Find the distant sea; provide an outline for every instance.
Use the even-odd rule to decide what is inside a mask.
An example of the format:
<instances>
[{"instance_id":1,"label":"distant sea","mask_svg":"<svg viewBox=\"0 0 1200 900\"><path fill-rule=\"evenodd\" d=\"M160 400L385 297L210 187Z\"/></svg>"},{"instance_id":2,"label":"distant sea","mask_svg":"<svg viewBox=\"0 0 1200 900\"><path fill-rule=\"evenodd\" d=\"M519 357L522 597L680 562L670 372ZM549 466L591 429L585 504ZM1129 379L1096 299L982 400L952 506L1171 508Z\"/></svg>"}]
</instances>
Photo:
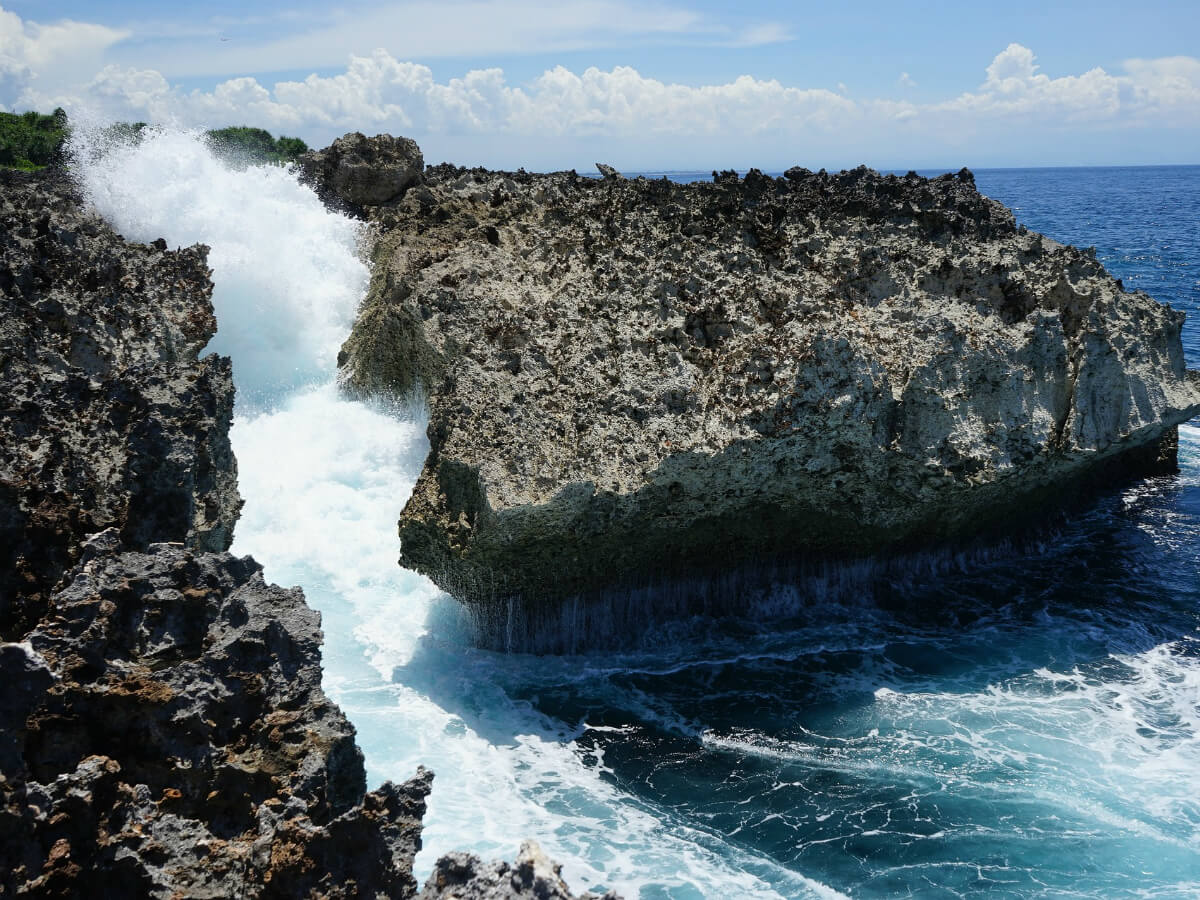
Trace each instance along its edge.
<instances>
[{"instance_id":1,"label":"distant sea","mask_svg":"<svg viewBox=\"0 0 1200 900\"><path fill-rule=\"evenodd\" d=\"M332 214L282 169L227 171L195 135L163 133L85 171L88 194L120 231L137 239L210 244L221 350L233 354L239 401L233 436L245 506L234 550L255 555L278 584L300 584L323 617L326 688L353 720L373 783L408 778L420 763L437 771L417 871L424 879L437 855L457 848L512 859L520 839L535 835L575 888L615 887L628 899L774 897L1194 898L1200 895L1200 428L1181 428L1181 474L1115 487L1080 512L1021 543L962 556L922 559L883 578L868 566L835 568L797 584L780 584L777 616L691 620L644 635L633 649L555 657L504 655L470 647L454 602L421 577L396 566L395 520L428 451L423 422L342 398L334 386L332 362L367 282L354 224ZM1192 314L1184 337L1191 366L1200 368L1200 167L1165 168L977 170L979 189L1015 209L1019 221L1062 242L1094 247L1114 276ZM850 600L823 602L835 589Z\"/></svg>"}]
</instances>

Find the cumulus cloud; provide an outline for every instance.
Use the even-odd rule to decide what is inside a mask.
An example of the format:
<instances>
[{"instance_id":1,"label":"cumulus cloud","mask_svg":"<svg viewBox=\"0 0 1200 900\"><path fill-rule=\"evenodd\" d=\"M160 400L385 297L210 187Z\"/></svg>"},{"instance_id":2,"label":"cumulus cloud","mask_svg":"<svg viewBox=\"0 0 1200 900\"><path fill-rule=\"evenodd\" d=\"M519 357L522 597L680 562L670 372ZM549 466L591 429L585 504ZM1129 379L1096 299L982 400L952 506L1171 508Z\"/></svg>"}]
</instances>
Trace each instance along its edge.
<instances>
[{"instance_id":1,"label":"cumulus cloud","mask_svg":"<svg viewBox=\"0 0 1200 900\"><path fill-rule=\"evenodd\" d=\"M100 102L114 113L145 118L177 118L196 124L210 124L239 116L275 126L394 127L426 133L511 132L533 136L600 133L620 135L669 134L700 136L733 131L749 135L772 130L791 132L840 128L851 122L945 119L950 113L964 120L1014 116L1118 122L1122 117L1189 116L1193 125L1200 117L1200 61L1186 57L1128 62L1125 75L1113 76L1101 69L1055 78L1040 73L1032 51L1014 43L994 58L979 89L948 101L926 105L880 100L854 100L837 91L797 88L744 75L724 84L694 86L668 83L644 76L630 66L574 72L559 65L522 86L509 85L501 68L476 70L440 83L428 66L399 60L384 50L352 58L344 72L330 76L311 75L301 81L281 81L268 88L251 78L230 79L210 91L178 92L158 72L107 67L88 85L81 100ZM904 74L900 84L916 84Z\"/></svg>"},{"instance_id":2,"label":"cumulus cloud","mask_svg":"<svg viewBox=\"0 0 1200 900\"><path fill-rule=\"evenodd\" d=\"M128 32L99 25L65 20L51 24L26 22L19 16L0 7L0 107L11 108L26 102L29 95L36 90L40 97L50 96L85 79L99 68L104 51L128 36Z\"/></svg>"},{"instance_id":3,"label":"cumulus cloud","mask_svg":"<svg viewBox=\"0 0 1200 900\"><path fill-rule=\"evenodd\" d=\"M803 88L745 75L720 84L685 85L648 77L630 66L575 71L559 65L521 84L511 84L502 68L475 69L459 77L439 80L430 68L380 49L366 55L351 55L342 72L264 84L252 76L228 79L207 90L183 90L154 68L98 64L71 87L60 77L65 57L92 57L123 39L123 32L74 22L34 26L0 9L0 89L39 109L60 105L114 119L157 121L204 127L246 122L321 143L349 129L413 135L431 151L467 162L545 166L574 163L593 148L615 153L611 161L635 165L756 164L770 167L787 162L874 161L878 164L978 158L979 151L1025 153L1032 145L1061 156L1035 159L1063 163L1090 161L1049 136L1073 127L1075 135L1128 132L1132 129L1200 130L1200 60L1190 57L1129 60L1118 75L1100 68L1053 78L1042 71L1032 50L1015 42L994 56L977 88L941 102L919 103L901 99L851 97L846 89ZM661 27L692 27L660 8ZM762 41L785 37L767 29L747 38ZM1014 165L1036 158L1009 154ZM916 85L905 72L898 87ZM619 0L594 0L597 10Z\"/></svg>"},{"instance_id":4,"label":"cumulus cloud","mask_svg":"<svg viewBox=\"0 0 1200 900\"><path fill-rule=\"evenodd\" d=\"M326 127L335 129L384 127L427 133L475 133L507 132L524 135L710 135L732 131L747 135L776 130L831 129L862 112L854 102L830 90L787 87L778 82L742 76L726 84L691 87L648 78L628 66L605 71L592 67L579 74L560 66L547 71L524 87L509 85L501 68L476 70L440 83L427 66L397 60L383 49L365 57L353 57L344 73L276 83L270 91L251 77L222 82L211 91L178 92L157 71L105 67L87 87L80 101L113 117L176 121L203 126L245 119L278 128Z\"/></svg>"}]
</instances>

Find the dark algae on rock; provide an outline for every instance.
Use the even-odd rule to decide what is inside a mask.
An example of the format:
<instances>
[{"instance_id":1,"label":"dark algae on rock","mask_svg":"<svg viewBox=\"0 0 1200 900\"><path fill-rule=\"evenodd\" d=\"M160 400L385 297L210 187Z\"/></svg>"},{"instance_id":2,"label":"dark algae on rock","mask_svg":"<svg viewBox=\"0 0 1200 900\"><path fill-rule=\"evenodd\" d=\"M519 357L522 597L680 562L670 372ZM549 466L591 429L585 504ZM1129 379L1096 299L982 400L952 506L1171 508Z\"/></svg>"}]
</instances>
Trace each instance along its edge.
<instances>
[{"instance_id":1,"label":"dark algae on rock","mask_svg":"<svg viewBox=\"0 0 1200 900\"><path fill-rule=\"evenodd\" d=\"M401 563L425 573L477 613L488 639L540 647L537 620L575 615L581 602L666 579L811 557L852 556L934 545L1006 526L1015 514L1046 510L1095 480L1172 468L1175 426L1200 412L1200 379L1185 369L1180 336L1183 315L1112 279L1090 251L1067 247L1016 225L1010 211L979 193L969 170L936 178L884 175L862 168L835 174L794 168L781 177L717 172L712 183L677 184L661 179L493 172L440 165L399 197L365 210L380 232L370 293L342 354L344 383L357 394L429 392L431 454L400 520Z\"/></svg>"},{"instance_id":2,"label":"dark algae on rock","mask_svg":"<svg viewBox=\"0 0 1200 900\"><path fill-rule=\"evenodd\" d=\"M227 552L241 505L229 435L234 396L230 360L201 352L216 330L205 246L171 250L161 240L145 245L126 241L88 210L65 175L53 169L38 174L0 173L0 681L0 896L89 897L415 897L419 887L412 873L433 773L421 768L410 781L369 791L353 725L321 690L321 620L300 591L266 584L259 564ZM422 897L572 897L537 848L524 850L514 867L457 854L438 863Z\"/></svg>"}]
</instances>

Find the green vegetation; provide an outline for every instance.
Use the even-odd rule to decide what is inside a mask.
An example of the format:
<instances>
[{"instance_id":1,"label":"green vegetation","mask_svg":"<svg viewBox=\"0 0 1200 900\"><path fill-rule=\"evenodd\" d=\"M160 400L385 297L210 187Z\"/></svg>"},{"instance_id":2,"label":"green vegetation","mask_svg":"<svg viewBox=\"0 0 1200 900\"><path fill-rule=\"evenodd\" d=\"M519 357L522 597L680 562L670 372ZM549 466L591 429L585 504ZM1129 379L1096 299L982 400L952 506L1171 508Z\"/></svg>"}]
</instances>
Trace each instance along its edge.
<instances>
[{"instance_id":1,"label":"green vegetation","mask_svg":"<svg viewBox=\"0 0 1200 900\"><path fill-rule=\"evenodd\" d=\"M66 137L68 125L66 112L57 108L51 115L45 115L32 111L17 114L0 112L0 166L33 171L48 165L59 151ZM246 126L233 126L206 132L206 139L215 152L239 164L287 164L310 149L300 138L282 136L277 139L264 129ZM139 140L147 122L126 123L122 122L108 127L105 134L114 142L133 142Z\"/></svg>"},{"instance_id":2,"label":"green vegetation","mask_svg":"<svg viewBox=\"0 0 1200 900\"><path fill-rule=\"evenodd\" d=\"M264 129L246 126L232 126L207 132L206 137L210 145L218 152L253 163L271 163L284 164L292 161L309 150L306 143L298 138L282 136L277 139Z\"/></svg>"},{"instance_id":3,"label":"green vegetation","mask_svg":"<svg viewBox=\"0 0 1200 900\"><path fill-rule=\"evenodd\" d=\"M0 112L0 166L31 170L39 169L49 164L57 153L64 139L67 123L66 113L61 109L56 109L51 115L45 115L32 111L19 114Z\"/></svg>"}]
</instances>

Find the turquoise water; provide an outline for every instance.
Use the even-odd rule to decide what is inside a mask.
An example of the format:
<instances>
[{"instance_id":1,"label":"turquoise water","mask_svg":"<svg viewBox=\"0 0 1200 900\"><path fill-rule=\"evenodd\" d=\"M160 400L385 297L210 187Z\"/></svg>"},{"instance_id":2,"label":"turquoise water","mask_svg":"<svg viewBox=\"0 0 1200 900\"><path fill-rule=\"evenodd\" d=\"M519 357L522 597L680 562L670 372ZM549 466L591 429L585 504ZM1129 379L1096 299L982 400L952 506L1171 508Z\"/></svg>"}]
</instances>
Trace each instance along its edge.
<instances>
[{"instance_id":1,"label":"turquoise water","mask_svg":"<svg viewBox=\"0 0 1200 900\"><path fill-rule=\"evenodd\" d=\"M643 635L627 650L546 658L472 649L456 605L426 580L396 567L395 521L427 453L420 414L345 401L334 388L332 361L366 283L355 224L330 214L284 170L226 171L195 135L161 133L128 150L90 161L79 176L102 213L133 239L209 243L220 331L213 348L232 354L240 394L233 436L245 506L234 550L256 555L274 582L301 585L324 619L326 688L355 722L372 781L407 778L420 763L437 771L417 876L442 852L458 848L511 859L524 836L541 840L575 888L611 886L630 898L755 897L1194 897L1200 891L1200 428L1181 429L1181 474L1117 488L1082 512L1012 547L917 561L882 578L863 567L776 587L772 617L687 621ZM1124 282L1200 316L1200 168L986 171L976 173L981 190L1015 207L1021 221L1060 240L1097 247L1099 255ZM1197 321L1184 329L1190 364L1200 368ZM837 587L843 600L821 603L821 592Z\"/></svg>"}]
</instances>

